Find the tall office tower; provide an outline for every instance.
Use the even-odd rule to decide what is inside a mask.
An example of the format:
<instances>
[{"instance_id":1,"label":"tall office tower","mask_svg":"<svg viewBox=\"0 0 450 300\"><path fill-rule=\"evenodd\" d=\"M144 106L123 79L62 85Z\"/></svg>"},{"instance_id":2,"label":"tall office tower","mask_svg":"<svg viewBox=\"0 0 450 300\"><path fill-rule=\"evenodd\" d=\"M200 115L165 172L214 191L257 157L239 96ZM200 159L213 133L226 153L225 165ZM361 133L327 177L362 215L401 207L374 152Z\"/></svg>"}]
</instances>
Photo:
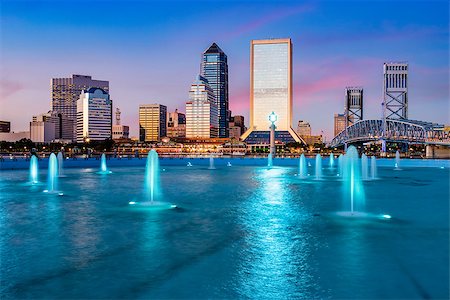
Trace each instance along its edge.
<instances>
[{"instance_id":1,"label":"tall office tower","mask_svg":"<svg viewBox=\"0 0 450 300\"><path fill-rule=\"evenodd\" d=\"M50 111L43 114L32 116L32 122L30 122L30 139L35 142L48 142L52 141L57 140L65 142L71 142L75 140L73 133L74 121L63 114L54 111Z\"/></svg>"},{"instance_id":2,"label":"tall office tower","mask_svg":"<svg viewBox=\"0 0 450 300\"><path fill-rule=\"evenodd\" d=\"M0 121L0 132L3 133L9 133L10 131L11 126L9 121Z\"/></svg>"},{"instance_id":3,"label":"tall office tower","mask_svg":"<svg viewBox=\"0 0 450 300\"><path fill-rule=\"evenodd\" d=\"M201 75L206 78L215 95L215 104L217 105L218 113L219 130L218 135L219 137L224 138L229 136L229 130L228 126L229 120L228 114L229 116L228 81L228 73L227 56L219 47L215 42L203 53L201 68Z\"/></svg>"},{"instance_id":4,"label":"tall office tower","mask_svg":"<svg viewBox=\"0 0 450 300\"><path fill-rule=\"evenodd\" d=\"M215 96L213 90L209 85L207 79L201 76L198 76L197 80L192 84L189 93L189 100L186 104L186 138L213 138L218 137L218 129L219 125L218 118L218 109L215 103Z\"/></svg>"},{"instance_id":5,"label":"tall office tower","mask_svg":"<svg viewBox=\"0 0 450 300\"><path fill-rule=\"evenodd\" d=\"M346 115L344 114L334 114L334 136L338 135L340 132L346 129Z\"/></svg>"},{"instance_id":6,"label":"tall office tower","mask_svg":"<svg viewBox=\"0 0 450 300\"><path fill-rule=\"evenodd\" d=\"M178 112L177 108L174 112L167 113L167 136L173 138L182 138L186 137L186 115L183 113Z\"/></svg>"},{"instance_id":7,"label":"tall office tower","mask_svg":"<svg viewBox=\"0 0 450 300\"><path fill-rule=\"evenodd\" d=\"M396 62L394 63L384 63L383 67L384 69L383 101L383 116L387 119L408 119L408 63Z\"/></svg>"},{"instance_id":8,"label":"tall office tower","mask_svg":"<svg viewBox=\"0 0 450 300\"><path fill-rule=\"evenodd\" d=\"M307 122L299 119L297 129L297 134L302 137L309 136L311 136L311 128L310 123Z\"/></svg>"},{"instance_id":9,"label":"tall office tower","mask_svg":"<svg viewBox=\"0 0 450 300\"><path fill-rule=\"evenodd\" d=\"M52 100L52 110L63 114L74 120L74 136L76 136L77 105L78 100L82 91L93 87L100 88L109 94L109 81L93 80L91 76L81 75L72 75L72 77L64 78L53 78L51 81L51 86L52 92L51 96Z\"/></svg>"},{"instance_id":10,"label":"tall office tower","mask_svg":"<svg viewBox=\"0 0 450 300\"><path fill-rule=\"evenodd\" d=\"M159 142L162 138L167 136L167 126L166 122L167 114L167 107L163 105L159 104L145 104L139 106L139 140L142 142Z\"/></svg>"},{"instance_id":11,"label":"tall office tower","mask_svg":"<svg viewBox=\"0 0 450 300\"><path fill-rule=\"evenodd\" d=\"M291 126L292 122L292 48L291 39L269 39L267 40L255 40L251 41L250 81L250 127L244 134L242 138L245 142L250 144L269 143L270 135L269 127L271 123L268 116L273 112L277 115L275 138L276 141L287 142L304 142L294 131Z\"/></svg>"},{"instance_id":12,"label":"tall office tower","mask_svg":"<svg viewBox=\"0 0 450 300\"><path fill-rule=\"evenodd\" d=\"M344 113L346 117L346 125L347 127L359 121L363 120L363 88L359 87L346 87L345 92L345 111Z\"/></svg>"},{"instance_id":13,"label":"tall office tower","mask_svg":"<svg viewBox=\"0 0 450 300\"><path fill-rule=\"evenodd\" d=\"M82 91L77 102L77 142L97 141L101 141L112 137L112 102L108 93L108 92L100 88L91 87L91 88Z\"/></svg>"}]
</instances>

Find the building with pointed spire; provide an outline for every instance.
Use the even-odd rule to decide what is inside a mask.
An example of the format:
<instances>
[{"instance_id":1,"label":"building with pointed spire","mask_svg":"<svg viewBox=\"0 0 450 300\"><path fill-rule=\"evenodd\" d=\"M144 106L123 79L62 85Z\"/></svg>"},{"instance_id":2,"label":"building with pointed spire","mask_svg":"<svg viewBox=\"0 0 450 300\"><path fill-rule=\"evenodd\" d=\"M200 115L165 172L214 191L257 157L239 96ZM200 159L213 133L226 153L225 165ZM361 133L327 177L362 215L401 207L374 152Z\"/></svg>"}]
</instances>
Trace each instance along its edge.
<instances>
[{"instance_id":1,"label":"building with pointed spire","mask_svg":"<svg viewBox=\"0 0 450 300\"><path fill-rule=\"evenodd\" d=\"M228 71L227 56L216 43L213 43L203 54L201 66L201 75L206 78L215 95L215 103L217 107L218 119L219 124L218 131L218 137L224 138L229 137L229 123L228 112L229 108L228 85Z\"/></svg>"}]
</instances>

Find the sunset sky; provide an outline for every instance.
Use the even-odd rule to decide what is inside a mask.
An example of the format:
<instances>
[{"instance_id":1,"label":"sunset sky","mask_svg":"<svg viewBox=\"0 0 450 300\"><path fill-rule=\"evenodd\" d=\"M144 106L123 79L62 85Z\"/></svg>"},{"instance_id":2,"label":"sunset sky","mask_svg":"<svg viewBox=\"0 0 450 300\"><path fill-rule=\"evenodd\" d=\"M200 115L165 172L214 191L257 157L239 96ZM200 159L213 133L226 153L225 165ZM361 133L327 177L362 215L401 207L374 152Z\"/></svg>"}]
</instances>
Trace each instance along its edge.
<instances>
[{"instance_id":1,"label":"sunset sky","mask_svg":"<svg viewBox=\"0 0 450 300\"><path fill-rule=\"evenodd\" d=\"M32 115L50 111L50 78L55 77L66 77L72 74L91 75L94 79L109 80L111 97L115 106L122 110L122 124L130 126L132 137L138 134L138 104L157 103L166 105L170 111L176 108L184 112L190 86L199 72L201 54L212 42L216 42L228 56L229 68L230 108L233 114L243 114L249 124L249 48L251 39L291 37L294 45L293 61L294 67L294 129L299 119L310 121L313 134L320 134L322 129L329 140L333 131L333 113L343 113L345 86L364 86L365 118L379 118L381 114L382 84L382 64L386 61L409 61L409 115L411 119L449 123L449 1L309 1L161 1L24 1L0 0L0 120L11 121L13 131L28 130Z\"/></svg>"}]
</instances>

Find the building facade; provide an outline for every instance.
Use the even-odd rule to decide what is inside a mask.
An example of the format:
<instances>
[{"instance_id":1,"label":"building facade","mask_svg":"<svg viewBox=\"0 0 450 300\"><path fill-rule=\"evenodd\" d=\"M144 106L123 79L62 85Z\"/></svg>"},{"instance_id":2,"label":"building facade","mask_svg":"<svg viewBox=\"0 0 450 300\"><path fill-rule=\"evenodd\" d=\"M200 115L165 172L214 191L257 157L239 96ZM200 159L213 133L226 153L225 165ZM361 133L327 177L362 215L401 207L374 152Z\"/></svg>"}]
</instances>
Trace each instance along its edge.
<instances>
[{"instance_id":1,"label":"building facade","mask_svg":"<svg viewBox=\"0 0 450 300\"><path fill-rule=\"evenodd\" d=\"M6 121L0 121L0 133L9 133L10 131L11 126L10 122Z\"/></svg>"},{"instance_id":2,"label":"building facade","mask_svg":"<svg viewBox=\"0 0 450 300\"><path fill-rule=\"evenodd\" d=\"M129 139L129 126L121 125L121 112L119 108L116 108L115 115L115 123L112 127L112 139L114 140L118 140Z\"/></svg>"},{"instance_id":3,"label":"building facade","mask_svg":"<svg viewBox=\"0 0 450 300\"><path fill-rule=\"evenodd\" d=\"M186 136L186 115L183 113L178 112L177 108L174 112L167 113L167 137L174 138L185 138Z\"/></svg>"},{"instance_id":4,"label":"building facade","mask_svg":"<svg viewBox=\"0 0 450 300\"><path fill-rule=\"evenodd\" d=\"M198 76L197 80L192 84L189 93L189 100L186 104L186 138L214 138L218 137L218 129L219 125L218 116L218 110L215 99L215 95L212 89L209 85L207 79L201 76Z\"/></svg>"},{"instance_id":5,"label":"building facade","mask_svg":"<svg viewBox=\"0 0 450 300\"><path fill-rule=\"evenodd\" d=\"M201 75L206 78L215 95L215 102L218 112L218 120L219 124L218 133L218 137L224 138L229 136L229 130L228 125L229 121L228 114L229 107L228 86L228 71L227 56L219 47L216 43L213 43L203 54L201 66Z\"/></svg>"},{"instance_id":6,"label":"building facade","mask_svg":"<svg viewBox=\"0 0 450 300\"><path fill-rule=\"evenodd\" d=\"M83 90L77 103L77 142L100 141L107 139L112 138L112 102L108 93L108 92L100 88L93 88L93 87L86 90Z\"/></svg>"},{"instance_id":7,"label":"building facade","mask_svg":"<svg viewBox=\"0 0 450 300\"><path fill-rule=\"evenodd\" d=\"M145 104L139 106L139 141L144 142L159 142L162 138L167 136L167 107L163 105L159 104Z\"/></svg>"},{"instance_id":8,"label":"building facade","mask_svg":"<svg viewBox=\"0 0 450 300\"><path fill-rule=\"evenodd\" d=\"M30 138L33 142L46 143L53 141L56 141L68 143L73 142L75 139L73 133L74 121L63 114L54 111L50 111L43 114L32 116L32 122L30 122Z\"/></svg>"},{"instance_id":9,"label":"building facade","mask_svg":"<svg viewBox=\"0 0 450 300\"><path fill-rule=\"evenodd\" d=\"M342 131L346 129L346 118L345 114L335 114L334 117L334 137Z\"/></svg>"},{"instance_id":10,"label":"building facade","mask_svg":"<svg viewBox=\"0 0 450 300\"><path fill-rule=\"evenodd\" d=\"M276 142L303 142L294 131L291 126L292 122L292 107L293 103L292 96L292 44L291 39L270 39L266 40L255 40L251 41L250 81L250 127L241 138L247 143L253 144L269 143L269 127L271 123L268 116L273 112L277 115L275 138Z\"/></svg>"},{"instance_id":11,"label":"building facade","mask_svg":"<svg viewBox=\"0 0 450 300\"><path fill-rule=\"evenodd\" d=\"M297 130L297 134L303 138L307 136L311 136L311 128L310 123L307 122L302 120L300 120L298 121Z\"/></svg>"},{"instance_id":12,"label":"building facade","mask_svg":"<svg viewBox=\"0 0 450 300\"><path fill-rule=\"evenodd\" d=\"M383 116L387 119L396 119L400 120L404 119L408 119L408 64L401 62L393 62L391 63L384 63L383 68L384 83L383 86Z\"/></svg>"}]
</instances>

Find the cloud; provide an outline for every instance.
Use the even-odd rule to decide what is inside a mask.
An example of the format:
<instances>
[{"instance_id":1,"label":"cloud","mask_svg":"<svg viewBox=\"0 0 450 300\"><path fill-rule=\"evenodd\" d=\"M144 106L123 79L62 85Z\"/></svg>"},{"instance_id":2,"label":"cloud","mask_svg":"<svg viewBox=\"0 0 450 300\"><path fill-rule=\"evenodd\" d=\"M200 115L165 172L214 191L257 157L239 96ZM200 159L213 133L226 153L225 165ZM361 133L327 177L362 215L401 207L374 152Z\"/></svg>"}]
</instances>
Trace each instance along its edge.
<instances>
[{"instance_id":1,"label":"cloud","mask_svg":"<svg viewBox=\"0 0 450 300\"><path fill-rule=\"evenodd\" d=\"M24 89L24 86L20 83L16 81L12 81L7 79L2 78L1 80L0 78L0 101L3 101L14 94Z\"/></svg>"},{"instance_id":2,"label":"cloud","mask_svg":"<svg viewBox=\"0 0 450 300\"><path fill-rule=\"evenodd\" d=\"M264 14L255 19L240 25L236 28L225 35L224 38L225 41L230 40L255 31L271 23L279 21L296 15L301 14L312 11L315 7L311 4L307 3L288 8L284 7L277 9L271 9L269 13Z\"/></svg>"}]
</instances>

